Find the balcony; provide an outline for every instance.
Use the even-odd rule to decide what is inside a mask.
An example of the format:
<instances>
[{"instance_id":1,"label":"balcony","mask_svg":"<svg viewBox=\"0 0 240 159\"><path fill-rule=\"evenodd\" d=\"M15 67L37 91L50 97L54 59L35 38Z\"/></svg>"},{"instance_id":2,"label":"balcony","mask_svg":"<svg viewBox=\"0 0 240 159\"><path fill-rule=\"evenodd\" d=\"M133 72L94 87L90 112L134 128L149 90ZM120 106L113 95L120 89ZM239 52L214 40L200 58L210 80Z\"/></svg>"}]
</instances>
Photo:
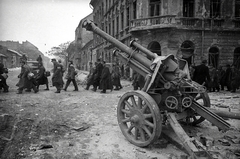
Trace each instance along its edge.
<instances>
[{"instance_id":1,"label":"balcony","mask_svg":"<svg viewBox=\"0 0 240 159\"><path fill-rule=\"evenodd\" d=\"M175 18L177 16L173 15L169 15L171 16L164 16L154 17L139 19L132 20L130 26L131 24L130 31L135 31L145 29L163 28L172 27L170 26L175 26L176 23Z\"/></svg>"},{"instance_id":2,"label":"balcony","mask_svg":"<svg viewBox=\"0 0 240 159\"><path fill-rule=\"evenodd\" d=\"M240 19L228 20L226 20L222 18L205 18L183 17L178 17L174 15L167 15L169 16L164 16L154 17L139 19L132 20L131 23L130 32L145 30L159 29L168 28L184 29L191 30L229 30L233 31L236 30L240 31Z\"/></svg>"}]
</instances>

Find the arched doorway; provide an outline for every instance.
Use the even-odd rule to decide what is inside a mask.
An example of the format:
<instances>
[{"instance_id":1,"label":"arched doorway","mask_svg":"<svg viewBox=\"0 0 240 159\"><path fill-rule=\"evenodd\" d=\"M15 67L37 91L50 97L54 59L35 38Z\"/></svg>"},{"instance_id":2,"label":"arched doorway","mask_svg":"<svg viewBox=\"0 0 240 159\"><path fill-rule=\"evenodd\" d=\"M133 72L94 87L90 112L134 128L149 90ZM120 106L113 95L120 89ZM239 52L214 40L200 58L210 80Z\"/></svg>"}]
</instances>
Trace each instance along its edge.
<instances>
[{"instance_id":1,"label":"arched doorway","mask_svg":"<svg viewBox=\"0 0 240 159\"><path fill-rule=\"evenodd\" d=\"M190 65L192 64L192 60L194 53L194 46L193 42L186 40L188 41L184 41L181 46L181 51L183 56L183 60L184 58L188 63Z\"/></svg>"},{"instance_id":2,"label":"arched doorway","mask_svg":"<svg viewBox=\"0 0 240 159\"><path fill-rule=\"evenodd\" d=\"M218 68L219 55L219 51L218 47L214 46L215 47L211 47L209 50L209 63L208 64L213 66L214 68Z\"/></svg>"},{"instance_id":3,"label":"arched doorway","mask_svg":"<svg viewBox=\"0 0 240 159\"><path fill-rule=\"evenodd\" d=\"M237 47L234 51L233 63L239 70L240 68L240 47Z\"/></svg>"},{"instance_id":4,"label":"arched doorway","mask_svg":"<svg viewBox=\"0 0 240 159\"><path fill-rule=\"evenodd\" d=\"M148 48L151 52L155 53L159 56L161 56L161 48L160 44L156 41L152 41L154 42L149 43Z\"/></svg>"}]
</instances>

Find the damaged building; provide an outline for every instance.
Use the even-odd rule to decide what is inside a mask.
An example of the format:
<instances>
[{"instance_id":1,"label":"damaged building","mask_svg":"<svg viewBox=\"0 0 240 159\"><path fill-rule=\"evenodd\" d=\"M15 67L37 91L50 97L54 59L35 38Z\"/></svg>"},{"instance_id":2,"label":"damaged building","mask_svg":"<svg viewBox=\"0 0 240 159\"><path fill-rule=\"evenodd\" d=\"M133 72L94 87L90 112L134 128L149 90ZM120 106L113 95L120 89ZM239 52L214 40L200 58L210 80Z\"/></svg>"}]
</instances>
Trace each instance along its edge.
<instances>
[{"instance_id":1,"label":"damaged building","mask_svg":"<svg viewBox=\"0 0 240 159\"><path fill-rule=\"evenodd\" d=\"M198 65L203 59L207 59L209 65L216 67L235 64L239 66L240 52L240 0L91 0L90 4L93 8L93 21L104 31L129 46L130 41L134 39L140 44L158 55L176 54L179 50L183 53L183 58L193 65ZM106 41L98 35L94 34L93 50L98 54L96 55L108 62L116 62L117 60L112 56L112 52L115 48L112 44Z\"/></svg>"}]
</instances>

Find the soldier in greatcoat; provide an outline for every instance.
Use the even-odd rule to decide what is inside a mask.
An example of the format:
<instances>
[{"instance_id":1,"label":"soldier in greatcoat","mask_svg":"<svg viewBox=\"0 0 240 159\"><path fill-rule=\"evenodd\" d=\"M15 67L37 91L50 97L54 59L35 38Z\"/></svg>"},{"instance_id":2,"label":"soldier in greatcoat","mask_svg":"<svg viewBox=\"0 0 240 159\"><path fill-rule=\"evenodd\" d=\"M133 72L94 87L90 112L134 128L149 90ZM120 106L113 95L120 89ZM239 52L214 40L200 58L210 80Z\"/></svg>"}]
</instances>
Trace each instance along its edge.
<instances>
[{"instance_id":1,"label":"soldier in greatcoat","mask_svg":"<svg viewBox=\"0 0 240 159\"><path fill-rule=\"evenodd\" d=\"M113 64L112 75L112 81L114 86L115 86L114 90L118 90L122 88L122 86L120 80L121 74L119 65L116 63L117 64Z\"/></svg>"},{"instance_id":2,"label":"soldier in greatcoat","mask_svg":"<svg viewBox=\"0 0 240 159\"><path fill-rule=\"evenodd\" d=\"M75 90L74 88L74 91L78 91L78 87L75 79L76 74L75 69L73 64L70 64L68 68L67 77L67 81L64 89L62 90L67 91L67 89L70 83L72 82L74 86Z\"/></svg>"},{"instance_id":3,"label":"soldier in greatcoat","mask_svg":"<svg viewBox=\"0 0 240 159\"><path fill-rule=\"evenodd\" d=\"M207 82L208 84L210 80L209 69L206 65L207 64L207 60L203 60L201 64L197 66L193 66L193 67L195 70L193 74L193 81L194 81L202 85L205 84L206 86Z\"/></svg>"},{"instance_id":4,"label":"soldier in greatcoat","mask_svg":"<svg viewBox=\"0 0 240 159\"><path fill-rule=\"evenodd\" d=\"M101 63L101 59L98 59L97 63L96 68L93 74L94 78L93 85L94 86L93 91L96 91L98 86L100 85L101 76L103 68L103 64Z\"/></svg>"},{"instance_id":5,"label":"soldier in greatcoat","mask_svg":"<svg viewBox=\"0 0 240 159\"><path fill-rule=\"evenodd\" d=\"M90 62L89 65L90 69L89 73L87 77L87 85L85 89L88 90L91 85L93 85L94 79L94 75L93 74L95 70L95 68L93 65L92 67L92 62ZM96 64L94 65L96 66Z\"/></svg>"},{"instance_id":6,"label":"soldier in greatcoat","mask_svg":"<svg viewBox=\"0 0 240 159\"><path fill-rule=\"evenodd\" d=\"M18 76L18 78L20 78L18 83L17 86L19 87L18 90L17 94L22 94L23 90L24 89L26 88L31 90L32 88L36 94L38 91L38 90L34 82L34 74L33 74L31 69L29 65L27 65L26 61L22 60L24 61L21 61L21 72Z\"/></svg>"},{"instance_id":7,"label":"soldier in greatcoat","mask_svg":"<svg viewBox=\"0 0 240 159\"><path fill-rule=\"evenodd\" d=\"M225 70L223 70L222 66L219 66L218 70L217 71L218 75L219 83L221 87L221 90L224 90L225 83L224 82L225 78L224 80Z\"/></svg>"},{"instance_id":8,"label":"soldier in greatcoat","mask_svg":"<svg viewBox=\"0 0 240 159\"><path fill-rule=\"evenodd\" d=\"M9 86L8 86L6 81L8 77L7 73L8 75L8 69L3 67L5 66L0 62L0 91L3 87L3 92L8 92L8 90Z\"/></svg>"},{"instance_id":9,"label":"soldier in greatcoat","mask_svg":"<svg viewBox=\"0 0 240 159\"><path fill-rule=\"evenodd\" d=\"M106 93L107 88L108 89L112 90L113 89L111 77L110 71L108 67L106 66L106 62L104 61L102 62L103 66L101 77L100 84L100 89L102 89L101 93Z\"/></svg>"},{"instance_id":10,"label":"soldier in greatcoat","mask_svg":"<svg viewBox=\"0 0 240 159\"><path fill-rule=\"evenodd\" d=\"M132 85L134 90L136 90L140 89L141 90L144 86L145 82L145 78L140 74L134 71L133 74L133 81Z\"/></svg>"},{"instance_id":11,"label":"soldier in greatcoat","mask_svg":"<svg viewBox=\"0 0 240 159\"><path fill-rule=\"evenodd\" d=\"M56 87L57 91L54 93L60 93L64 83L63 80L63 73L64 71L62 65L59 64L56 60L57 59L53 59L50 61L52 61L54 66L53 71L52 81L52 85Z\"/></svg>"},{"instance_id":12,"label":"soldier in greatcoat","mask_svg":"<svg viewBox=\"0 0 240 159\"><path fill-rule=\"evenodd\" d=\"M240 81L239 83L240 79L240 73L236 66L234 64L231 69L230 80L231 80L230 85L231 83L231 92L233 93L237 91L235 90L239 88Z\"/></svg>"},{"instance_id":13,"label":"soldier in greatcoat","mask_svg":"<svg viewBox=\"0 0 240 159\"><path fill-rule=\"evenodd\" d=\"M42 58L40 54L36 60L37 61L40 63L42 63L43 59L42 61Z\"/></svg>"},{"instance_id":14,"label":"soldier in greatcoat","mask_svg":"<svg viewBox=\"0 0 240 159\"><path fill-rule=\"evenodd\" d=\"M227 64L226 67L226 69L224 77L224 82L227 87L227 91L231 91L231 76L232 72L230 64Z\"/></svg>"},{"instance_id":15,"label":"soldier in greatcoat","mask_svg":"<svg viewBox=\"0 0 240 159\"><path fill-rule=\"evenodd\" d=\"M46 89L44 90L49 90L48 79L45 73L46 73L46 70L44 66L43 67L43 63L39 63L39 71L36 77L37 87L39 90L39 86L42 85L46 85Z\"/></svg>"},{"instance_id":16,"label":"soldier in greatcoat","mask_svg":"<svg viewBox=\"0 0 240 159\"><path fill-rule=\"evenodd\" d=\"M210 81L208 87L210 92L215 92L216 89L219 93L219 91L220 89L218 81L219 81L218 77L218 73L216 69L211 65L212 66L209 66Z\"/></svg>"}]
</instances>

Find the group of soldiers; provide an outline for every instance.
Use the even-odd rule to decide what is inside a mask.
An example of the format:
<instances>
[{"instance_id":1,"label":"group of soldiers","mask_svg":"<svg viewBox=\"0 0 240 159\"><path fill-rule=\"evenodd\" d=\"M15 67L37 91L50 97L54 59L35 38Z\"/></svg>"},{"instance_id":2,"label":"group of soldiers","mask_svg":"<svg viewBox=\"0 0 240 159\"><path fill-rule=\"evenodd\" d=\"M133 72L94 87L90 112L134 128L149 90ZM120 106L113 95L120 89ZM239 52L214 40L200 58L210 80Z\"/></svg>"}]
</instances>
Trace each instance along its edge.
<instances>
[{"instance_id":1,"label":"group of soldiers","mask_svg":"<svg viewBox=\"0 0 240 159\"><path fill-rule=\"evenodd\" d=\"M106 93L106 89L107 91L108 89L112 91L114 86L114 90L117 90L122 89L122 86L120 82L121 75L120 70L118 63L114 64L113 63L112 72L110 72L110 70L105 61L101 61L101 59L98 59L96 63L95 61L94 67L91 62L89 63L90 69L90 71L87 77L87 85L85 89L88 90L91 85L93 86L92 90L95 91L98 89L102 89L101 93Z\"/></svg>"},{"instance_id":2,"label":"group of soldiers","mask_svg":"<svg viewBox=\"0 0 240 159\"><path fill-rule=\"evenodd\" d=\"M46 71L45 67L43 65L42 59L40 55L37 59L38 63L38 71L36 71L27 64L27 60L23 59L21 61L21 70L19 75L18 76L19 80L16 86L18 86L18 90L17 94L22 94L24 89L27 92L31 92L32 88L35 94L36 93L39 91L39 86L44 84L46 85L46 89L44 90L49 90L48 79L47 77L50 75L50 72Z\"/></svg>"},{"instance_id":3,"label":"group of soldiers","mask_svg":"<svg viewBox=\"0 0 240 159\"><path fill-rule=\"evenodd\" d=\"M90 72L87 78L87 85L85 89L88 90L91 85L93 86L93 91L96 91L98 89L102 90L101 93L106 93L106 90L110 89L112 91L114 86L115 86L114 90L118 90L122 88L120 81L121 74L120 72L120 68L118 64L114 64L112 68L112 73L110 70L105 61L98 60L94 66L90 62ZM27 62L27 59L21 59L20 63L21 65L21 70L18 76L19 80L16 85L18 88L17 94L22 94L25 89L26 92L30 92L33 90L34 93L38 93L40 85L47 85L45 90L49 90L49 83L48 78L50 75L50 71L47 71L43 65L43 61L40 55L37 59L38 63L38 67L37 71L30 67ZM51 59L53 66L52 72L53 74L51 79L52 83L52 86L56 87L56 93L60 93L63 89L65 92L72 81L74 87L74 91L78 91L78 86L75 77L77 75L77 71L75 69L72 61L69 61L67 72L65 77L67 80L64 87L64 82L63 78L65 70L62 64L61 65L61 60ZM1 63L0 76L0 89L4 88L4 92L8 92L8 87L9 87L6 83L6 77L4 76L6 73L2 64Z\"/></svg>"},{"instance_id":4,"label":"group of soldiers","mask_svg":"<svg viewBox=\"0 0 240 159\"><path fill-rule=\"evenodd\" d=\"M210 82L208 88L210 92L215 92L216 89L218 91L226 89L225 88L226 86L227 90L227 91L231 91L232 93L236 92L237 89L239 89L240 83L240 71L235 65L229 66L231 65L227 64L226 67L225 71L221 65L218 69L217 69L211 66L210 66L209 70L210 78Z\"/></svg>"},{"instance_id":5,"label":"group of soldiers","mask_svg":"<svg viewBox=\"0 0 240 159\"><path fill-rule=\"evenodd\" d=\"M190 66L189 70L192 80L202 85L205 85L209 92L213 92L223 90L226 86L227 91L236 92L240 85L240 70L234 65L227 65L225 70L221 66L217 69L212 66L207 66L207 61L203 60L201 64L197 66ZM117 62L113 64L111 73L105 61L101 61L101 59L99 59L94 63L94 67L91 62L89 63L90 71L87 77L87 84L85 89L89 90L90 86L93 86L92 90L95 91L98 89L102 90L101 93L106 93L106 90L120 90L122 87L120 80L121 76L121 71ZM45 90L49 90L49 86L48 77L50 76L50 72L46 70L43 64L41 56L37 57L38 65L38 72L34 72L28 65L26 60L24 59L21 60L21 71L19 75L18 74L19 82L17 83L18 89L18 94L22 94L24 89L28 92L31 92L31 88L36 94L39 90L39 85L47 85ZM77 73L75 69L72 61L69 61L68 70L66 76L67 82L64 88L64 82L63 77L65 70L60 60L52 59L53 67L52 85L57 89L55 93L60 93L63 89L65 92L72 81L74 87L74 91L78 91L78 86L75 77ZM8 71L0 62L0 90L4 89L3 92L8 92L8 86L6 81L8 77ZM133 76L133 83L132 83L134 90L143 88L145 81L144 77L134 71Z\"/></svg>"},{"instance_id":6,"label":"group of soldiers","mask_svg":"<svg viewBox=\"0 0 240 159\"><path fill-rule=\"evenodd\" d=\"M239 89L240 81L240 73L239 69L237 69L236 65L229 66L231 65L227 64L226 67L225 71L221 65L219 68L214 68L211 64L210 66L206 66L207 62L206 60L203 60L201 65L196 66L192 66L192 71L189 72L192 72L192 80L202 85L205 85L207 89L209 92L213 92L223 90L225 90L225 86L227 89L227 91L229 91L233 93L236 92L237 89Z\"/></svg>"},{"instance_id":7,"label":"group of soldiers","mask_svg":"<svg viewBox=\"0 0 240 159\"><path fill-rule=\"evenodd\" d=\"M46 89L44 90L49 90L49 83L48 78L51 74L49 70L48 72L43 65L42 59L40 57L37 59L38 63L38 70L37 72L32 69L27 63L26 61L22 60L21 63L21 73L18 75L19 81L17 84L18 88L18 94L22 94L24 89L28 92L31 92L31 88L36 94L39 90L39 86L42 85L46 85ZM53 73L51 81L52 81L52 86L56 87L56 92L54 93L60 93L62 89L63 90L67 91L67 89L70 83L73 82L75 89L74 91L78 91L78 87L75 78L76 72L74 67L72 61L69 62L68 71L66 77L67 81L65 86L63 89L64 83L64 82L63 78L65 70L62 64L60 58L58 61L55 58L50 60L53 64L53 69L52 71Z\"/></svg>"}]
</instances>

